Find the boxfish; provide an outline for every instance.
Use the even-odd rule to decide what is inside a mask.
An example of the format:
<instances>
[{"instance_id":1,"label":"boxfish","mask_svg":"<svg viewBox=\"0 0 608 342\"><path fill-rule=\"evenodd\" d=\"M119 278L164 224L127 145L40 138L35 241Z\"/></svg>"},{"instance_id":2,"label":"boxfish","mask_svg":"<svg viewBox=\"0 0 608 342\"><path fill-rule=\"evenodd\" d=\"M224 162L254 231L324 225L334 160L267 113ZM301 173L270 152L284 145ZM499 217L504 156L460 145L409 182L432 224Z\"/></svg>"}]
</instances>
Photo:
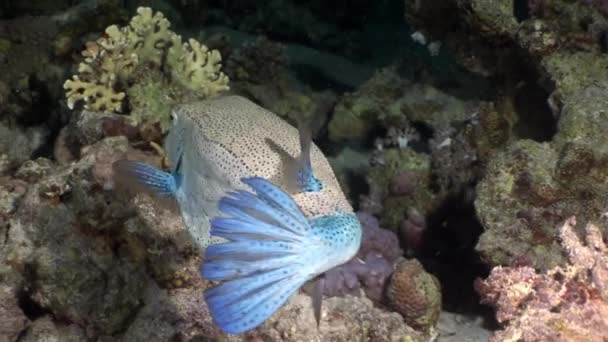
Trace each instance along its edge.
<instances>
[{"instance_id":1,"label":"boxfish","mask_svg":"<svg viewBox=\"0 0 608 342\"><path fill-rule=\"evenodd\" d=\"M329 163L320 149L311 141L316 120L300 119L296 128L273 113L241 96L226 96L220 98L179 105L171 111L171 125L163 145L170 163L167 171L139 161L119 160L112 165L118 184L132 186L161 198L170 198L177 202L184 224L203 256L201 277L215 283L203 293L215 324L226 333L239 334L259 326L288 301L290 297L308 281L316 279L326 271L350 260L357 252L361 243L361 225L341 188ZM320 299L313 296L316 317L318 322L320 311Z\"/></svg>"}]
</instances>

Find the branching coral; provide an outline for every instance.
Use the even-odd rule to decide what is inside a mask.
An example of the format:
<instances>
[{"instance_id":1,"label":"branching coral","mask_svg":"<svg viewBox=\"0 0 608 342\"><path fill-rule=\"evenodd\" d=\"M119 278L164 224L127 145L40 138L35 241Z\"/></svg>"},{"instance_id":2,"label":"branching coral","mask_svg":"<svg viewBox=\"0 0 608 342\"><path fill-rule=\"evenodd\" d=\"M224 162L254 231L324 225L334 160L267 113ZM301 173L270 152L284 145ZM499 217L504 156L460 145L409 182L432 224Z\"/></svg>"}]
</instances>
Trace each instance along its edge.
<instances>
[{"instance_id":1,"label":"branching coral","mask_svg":"<svg viewBox=\"0 0 608 342\"><path fill-rule=\"evenodd\" d=\"M169 30L170 22L159 12L153 13L150 8L140 7L128 26L120 27L113 25L107 28L104 36L93 42L89 42L82 54L85 58L78 68L78 74L64 83L69 108L73 108L77 102L83 101L85 108L93 111L106 110L117 112L124 111L128 90L140 75L148 75L151 70L161 74L160 78L166 82L176 81L178 85L203 97L210 97L228 89L228 77L221 72L221 56L217 50L210 50L192 38L182 44L181 37Z\"/></svg>"},{"instance_id":2,"label":"branching coral","mask_svg":"<svg viewBox=\"0 0 608 342\"><path fill-rule=\"evenodd\" d=\"M228 78L225 74L221 72L221 58L220 53L216 50L210 50L205 46L193 39L189 39L187 43L181 43L181 36L173 35L173 45L169 50L167 61L171 68L173 77L183 86L192 90L198 91L205 97L209 97L228 89Z\"/></svg>"},{"instance_id":3,"label":"branching coral","mask_svg":"<svg viewBox=\"0 0 608 342\"><path fill-rule=\"evenodd\" d=\"M498 322L506 325L504 329L495 334L492 341L546 341L605 341L608 335L608 248L603 240L601 231L596 225L589 223L586 227L586 246L580 241L574 230L576 222L573 216L566 221L560 230L561 243L568 256L569 264L563 267L556 267L543 274L536 273L534 269L529 267L495 267L488 279L475 283L484 303L496 306Z\"/></svg>"}]
</instances>

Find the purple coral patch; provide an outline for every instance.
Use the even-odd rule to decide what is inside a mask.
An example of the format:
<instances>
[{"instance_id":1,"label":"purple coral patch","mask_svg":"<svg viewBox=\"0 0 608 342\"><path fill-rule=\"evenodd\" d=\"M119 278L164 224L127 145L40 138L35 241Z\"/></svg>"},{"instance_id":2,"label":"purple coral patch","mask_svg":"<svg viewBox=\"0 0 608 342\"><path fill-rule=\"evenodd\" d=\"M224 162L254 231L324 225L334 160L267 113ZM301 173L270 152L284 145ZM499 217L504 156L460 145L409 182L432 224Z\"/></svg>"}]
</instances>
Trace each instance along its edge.
<instances>
[{"instance_id":1,"label":"purple coral patch","mask_svg":"<svg viewBox=\"0 0 608 342\"><path fill-rule=\"evenodd\" d=\"M348 294L357 295L360 289L362 287L369 298L377 302L381 301L385 285L393 271L393 264L403 252L400 248L397 235L391 231L383 229L379 226L378 219L370 214L361 212L357 214L362 226L362 241L360 249L356 256L347 263L329 270L324 274L325 280L323 294L330 297Z\"/></svg>"}]
</instances>

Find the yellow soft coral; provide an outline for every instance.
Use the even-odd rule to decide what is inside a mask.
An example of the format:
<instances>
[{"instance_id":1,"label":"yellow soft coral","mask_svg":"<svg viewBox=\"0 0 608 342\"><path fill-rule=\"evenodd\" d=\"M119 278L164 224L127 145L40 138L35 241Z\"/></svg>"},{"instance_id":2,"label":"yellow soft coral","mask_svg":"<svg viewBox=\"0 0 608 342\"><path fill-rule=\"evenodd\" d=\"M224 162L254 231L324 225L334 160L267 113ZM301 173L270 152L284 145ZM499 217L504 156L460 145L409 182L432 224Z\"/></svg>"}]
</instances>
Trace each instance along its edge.
<instances>
[{"instance_id":1,"label":"yellow soft coral","mask_svg":"<svg viewBox=\"0 0 608 342\"><path fill-rule=\"evenodd\" d=\"M78 73L64 83L68 106L71 110L77 102L83 101L85 109L97 111L102 110L121 112L130 84L136 83L132 78L138 75L156 72L161 79L165 78L176 81L181 87L197 93L203 97L210 97L228 89L228 77L221 72L221 57L218 51L209 49L192 38L186 43L182 44L181 37L169 30L170 22L159 12L154 13L149 7L138 7L137 13L126 27L110 26L105 30L105 35L94 42L90 42L82 53L85 58L78 68ZM164 69L171 70L171 77L162 74ZM167 68L162 67L166 57Z\"/></svg>"}]
</instances>

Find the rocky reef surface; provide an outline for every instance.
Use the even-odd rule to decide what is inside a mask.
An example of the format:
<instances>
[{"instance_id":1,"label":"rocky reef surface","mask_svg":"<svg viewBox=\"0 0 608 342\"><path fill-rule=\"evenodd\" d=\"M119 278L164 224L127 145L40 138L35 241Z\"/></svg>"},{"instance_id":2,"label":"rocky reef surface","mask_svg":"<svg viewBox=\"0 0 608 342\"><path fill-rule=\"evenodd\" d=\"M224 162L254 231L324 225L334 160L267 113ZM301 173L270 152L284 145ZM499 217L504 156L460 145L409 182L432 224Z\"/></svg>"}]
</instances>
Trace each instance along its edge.
<instances>
[{"instance_id":1,"label":"rocky reef surface","mask_svg":"<svg viewBox=\"0 0 608 342\"><path fill-rule=\"evenodd\" d=\"M0 5L0 300L0 341L201 341L407 341L606 340L605 318L607 176L606 123L608 9L603 1L524 1L454 0L350 2L348 6L319 1L154 1L151 9L142 1L6 1ZM319 327L315 321L308 284L263 325L241 336L225 335L213 324L202 294L210 284L199 278L200 256L184 227L175 204L156 201L144 194L121 193L114 186L111 164L122 157L168 167L162 146L172 105L222 95L241 94L293 123L304 116L318 119L315 140L328 157L363 226L363 243L354 259L322 275L324 299Z\"/></svg>"}]
</instances>

